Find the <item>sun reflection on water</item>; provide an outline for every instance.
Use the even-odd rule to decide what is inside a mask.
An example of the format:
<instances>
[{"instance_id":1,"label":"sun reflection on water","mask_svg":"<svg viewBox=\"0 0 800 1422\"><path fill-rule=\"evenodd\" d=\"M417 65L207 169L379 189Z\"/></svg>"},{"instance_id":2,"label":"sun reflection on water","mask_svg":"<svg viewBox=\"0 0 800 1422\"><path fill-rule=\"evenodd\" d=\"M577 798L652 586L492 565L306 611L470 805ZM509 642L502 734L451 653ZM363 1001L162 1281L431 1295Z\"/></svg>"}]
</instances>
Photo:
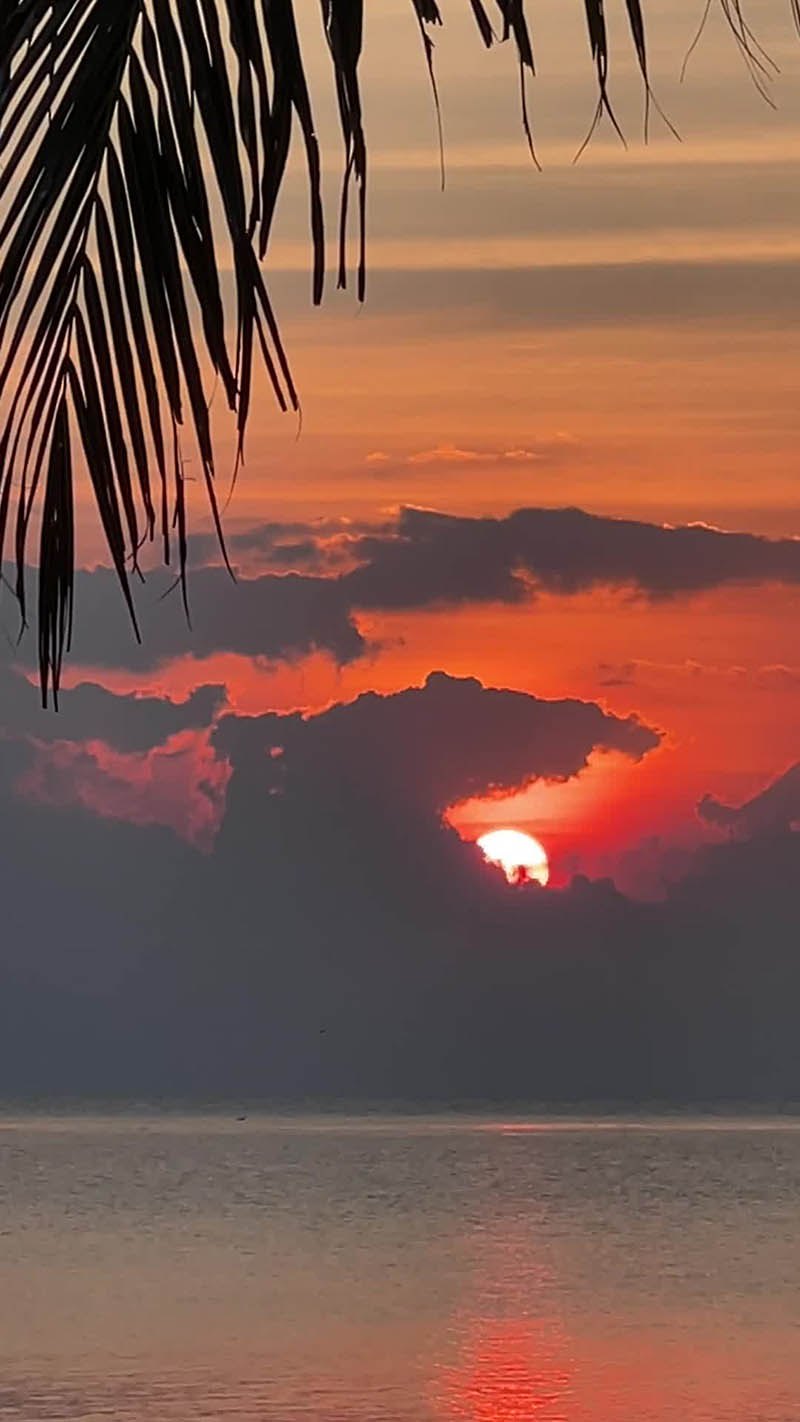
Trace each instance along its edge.
<instances>
[{"instance_id":1,"label":"sun reflection on water","mask_svg":"<svg viewBox=\"0 0 800 1422\"><path fill-rule=\"evenodd\" d=\"M523 1230L518 1219L506 1219L477 1230L467 1245L472 1257L471 1279L450 1328L451 1347L437 1370L434 1389L434 1414L438 1422L569 1422L573 1389L573 1349L557 1305L557 1282L550 1263L537 1247L536 1229L531 1218Z\"/></svg>"},{"instance_id":2,"label":"sun reflection on water","mask_svg":"<svg viewBox=\"0 0 800 1422\"><path fill-rule=\"evenodd\" d=\"M442 1370L438 1389L439 1417L445 1422L534 1422L567 1422L571 1383L571 1368L566 1339L558 1326L539 1320L509 1319L484 1321L475 1325L474 1335L466 1340L459 1360L452 1366Z\"/></svg>"}]
</instances>

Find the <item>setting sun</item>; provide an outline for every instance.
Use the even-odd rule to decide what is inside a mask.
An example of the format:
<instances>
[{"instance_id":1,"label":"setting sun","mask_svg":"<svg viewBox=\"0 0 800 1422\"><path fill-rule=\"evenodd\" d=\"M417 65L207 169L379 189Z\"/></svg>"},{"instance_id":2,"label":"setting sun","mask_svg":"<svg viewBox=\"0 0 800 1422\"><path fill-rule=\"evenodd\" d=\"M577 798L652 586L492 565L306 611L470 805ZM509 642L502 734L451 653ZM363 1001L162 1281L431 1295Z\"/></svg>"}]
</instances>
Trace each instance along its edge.
<instances>
[{"instance_id":1,"label":"setting sun","mask_svg":"<svg viewBox=\"0 0 800 1422\"><path fill-rule=\"evenodd\" d=\"M490 832L480 837L477 842L487 861L501 868L505 873L509 883L518 884L534 881L545 887L548 883L550 874L548 857L544 848L535 838L520 831L509 829L498 829Z\"/></svg>"}]
</instances>

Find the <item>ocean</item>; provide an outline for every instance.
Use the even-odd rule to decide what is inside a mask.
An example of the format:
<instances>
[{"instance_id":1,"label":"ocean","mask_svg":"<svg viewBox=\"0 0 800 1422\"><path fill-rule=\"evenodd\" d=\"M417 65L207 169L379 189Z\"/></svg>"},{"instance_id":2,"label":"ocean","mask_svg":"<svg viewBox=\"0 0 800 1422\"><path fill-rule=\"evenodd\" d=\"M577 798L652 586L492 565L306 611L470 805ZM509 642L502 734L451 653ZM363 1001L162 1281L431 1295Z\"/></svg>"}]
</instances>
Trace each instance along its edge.
<instances>
[{"instance_id":1,"label":"ocean","mask_svg":"<svg viewBox=\"0 0 800 1422\"><path fill-rule=\"evenodd\" d=\"M13 1113L0 1115L0 1419L140 1422L222 1419L312 1422L800 1422L800 1123L791 1118L529 1119L508 1115L295 1115L231 1110L208 1112Z\"/></svg>"}]
</instances>

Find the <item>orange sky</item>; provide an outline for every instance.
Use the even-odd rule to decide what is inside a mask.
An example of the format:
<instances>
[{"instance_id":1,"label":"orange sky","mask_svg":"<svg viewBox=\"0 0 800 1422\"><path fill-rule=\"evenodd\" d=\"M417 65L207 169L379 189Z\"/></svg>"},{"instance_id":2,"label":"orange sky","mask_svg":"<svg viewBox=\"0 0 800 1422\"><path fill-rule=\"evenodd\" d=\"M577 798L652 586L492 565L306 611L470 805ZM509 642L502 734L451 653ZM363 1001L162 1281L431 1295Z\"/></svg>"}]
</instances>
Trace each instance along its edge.
<instances>
[{"instance_id":1,"label":"orange sky","mask_svg":"<svg viewBox=\"0 0 800 1422\"><path fill-rule=\"evenodd\" d=\"M719 18L715 16L681 86L677 75L698 18L695 0L663 0L650 27L652 70L657 93L685 141L676 143L656 117L649 150L641 140L641 95L631 61L617 60L613 86L632 148L626 153L603 127L578 166L571 164L594 105L590 62L577 5L568 21L558 0L538 6L535 35L541 76L531 89L543 174L532 169L520 134L515 73L508 50L484 56L465 17L454 14L436 46L449 168L446 192L439 192L435 128L419 44L406 0L384 0L369 11L364 78L365 111L372 146L369 299L364 310L331 286L322 312L308 310L305 186L299 167L289 178L271 260L272 288L304 403L303 430L276 412L264 380L254 398L247 462L226 519L231 530L257 522L332 515L376 519L403 502L468 513L502 513L520 505L572 506L659 522L701 519L724 527L780 535L800 534L797 499L800 211L798 146L800 48L793 41L788 6L762 5L760 36L784 72L774 83L775 111L756 94ZM397 690L437 668L541 695L594 697L616 713L635 711L666 734L663 747L639 766L600 760L573 786L534 789L502 814L537 830L562 862L603 868L603 853L629 850L648 835L691 836L694 804L705 791L740 800L797 758L799 593L767 588L719 592L654 606L614 594L547 597L524 609L487 606L360 619L380 650L340 672L322 655L295 666L265 667L234 656L164 668L146 681L177 697L201 682L225 680L232 704L243 710L322 706L365 689ZM336 120L314 13L306 38L317 83L319 125L334 212L339 169ZM81 528L84 560L97 558L100 542L87 514ZM467 834L496 811L472 805L458 813ZM229 467L233 436L219 421L221 467ZM142 677L103 675L107 684L142 687ZM208 527L198 487L195 529Z\"/></svg>"}]
</instances>

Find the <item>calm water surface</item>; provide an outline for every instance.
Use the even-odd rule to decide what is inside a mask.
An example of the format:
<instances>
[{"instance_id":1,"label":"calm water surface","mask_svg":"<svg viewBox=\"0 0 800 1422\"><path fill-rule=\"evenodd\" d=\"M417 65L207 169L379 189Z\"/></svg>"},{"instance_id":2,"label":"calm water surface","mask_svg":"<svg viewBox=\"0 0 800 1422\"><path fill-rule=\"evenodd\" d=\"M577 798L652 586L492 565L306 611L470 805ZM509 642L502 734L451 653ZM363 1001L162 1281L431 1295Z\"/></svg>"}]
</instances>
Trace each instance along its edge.
<instances>
[{"instance_id":1,"label":"calm water surface","mask_svg":"<svg viewBox=\"0 0 800 1422\"><path fill-rule=\"evenodd\" d=\"M800 1128L790 1123L523 1123L455 1118L273 1118L255 1115L242 1122L223 1117L0 1118L0 1419L182 1422L186 1419L284 1419L288 1422L777 1422L800 1422Z\"/></svg>"}]
</instances>

